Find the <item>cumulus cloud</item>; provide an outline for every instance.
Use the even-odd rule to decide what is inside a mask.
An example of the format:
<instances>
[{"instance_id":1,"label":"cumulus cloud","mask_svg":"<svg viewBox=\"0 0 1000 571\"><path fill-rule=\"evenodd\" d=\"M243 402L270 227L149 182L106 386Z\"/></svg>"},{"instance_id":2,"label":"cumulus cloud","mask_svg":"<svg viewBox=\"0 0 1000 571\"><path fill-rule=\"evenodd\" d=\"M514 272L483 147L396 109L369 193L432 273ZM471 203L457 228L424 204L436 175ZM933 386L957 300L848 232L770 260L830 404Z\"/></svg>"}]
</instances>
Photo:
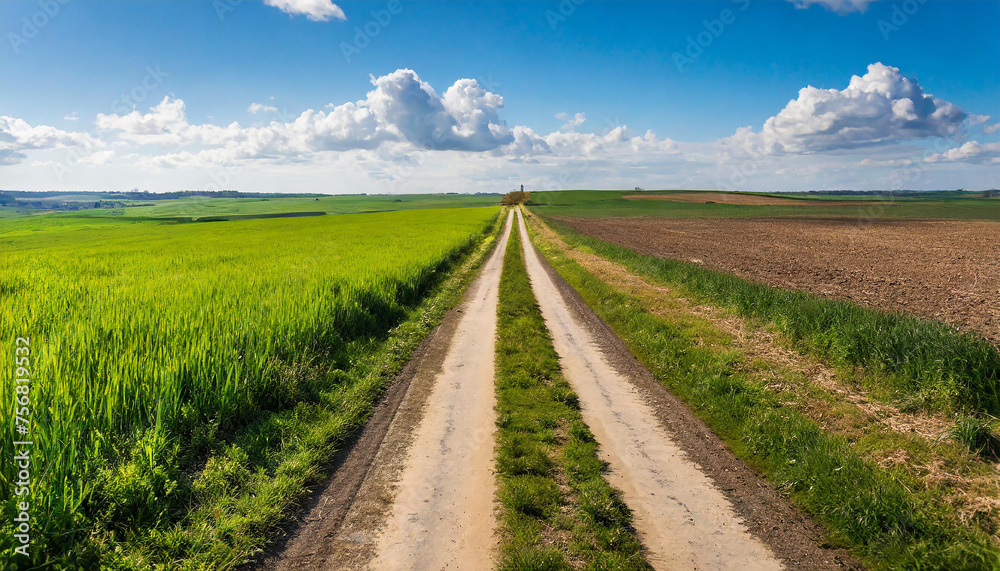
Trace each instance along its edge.
<instances>
[{"instance_id":1,"label":"cumulus cloud","mask_svg":"<svg viewBox=\"0 0 1000 571\"><path fill-rule=\"evenodd\" d=\"M641 136L633 135L626 126L617 126L602 134L557 131L546 135L538 135L529 127L517 126L513 128L514 141L497 150L496 154L517 157L523 160L532 157L580 157L588 160L624 158L641 154L652 160L661 160L669 156L682 154L676 142L670 139L660 139L651 131L647 131Z\"/></svg>"},{"instance_id":2,"label":"cumulus cloud","mask_svg":"<svg viewBox=\"0 0 1000 571\"><path fill-rule=\"evenodd\" d=\"M367 99L359 103L376 115L380 124L391 138L407 141L423 149L484 151L513 141L509 128L498 117L498 110L504 106L502 97L484 89L474 79L460 79L440 97L429 84L420 80L416 73L408 69L400 69L388 75L372 79L375 90L368 93Z\"/></svg>"},{"instance_id":3,"label":"cumulus cloud","mask_svg":"<svg viewBox=\"0 0 1000 571\"><path fill-rule=\"evenodd\" d=\"M148 113L140 113L137 109L125 115L111 114L98 114L94 124L101 131L116 134L121 140L143 145L159 144L164 145L177 145L200 144L208 145L221 144L239 135L241 129L237 122L225 127L221 127L209 124L193 125L188 122L184 100L165 97L161 102L151 108Z\"/></svg>"},{"instance_id":4,"label":"cumulus cloud","mask_svg":"<svg viewBox=\"0 0 1000 571\"><path fill-rule=\"evenodd\" d=\"M559 129L561 131L571 131L586 121L586 115L583 113L576 113L573 117L568 119ZM560 113L556 115L556 119L565 120L568 118L568 114L564 113Z\"/></svg>"},{"instance_id":5,"label":"cumulus cloud","mask_svg":"<svg viewBox=\"0 0 1000 571\"><path fill-rule=\"evenodd\" d=\"M332 19L345 21L346 17L342 9L330 0L264 0L264 4L275 7L291 15L305 15L309 20L326 22Z\"/></svg>"},{"instance_id":6,"label":"cumulus cloud","mask_svg":"<svg viewBox=\"0 0 1000 571\"><path fill-rule=\"evenodd\" d=\"M183 100L166 97L146 113L135 111L125 115L99 114L95 123L100 130L118 135L119 139L143 145L203 145L217 147L196 152L178 150L156 164L173 165L195 158L220 162L245 159L291 157L325 151L341 151L353 149L371 149L384 142L405 142L418 149L434 150L485 151L497 149L514 141L512 130L498 117L503 105L502 97L481 87L475 79L460 79L440 95L412 70L400 69L390 74L371 79L374 89L361 101L326 106L327 111L306 110L290 122L272 121L266 126L246 128L235 122L226 127L190 124L187 118ZM251 112L269 111L274 107L255 103L247 109Z\"/></svg>"},{"instance_id":7,"label":"cumulus cloud","mask_svg":"<svg viewBox=\"0 0 1000 571\"><path fill-rule=\"evenodd\" d=\"M264 113L273 113L278 111L277 107L269 105L254 102L248 107L247 111L253 114Z\"/></svg>"},{"instance_id":8,"label":"cumulus cloud","mask_svg":"<svg viewBox=\"0 0 1000 571\"><path fill-rule=\"evenodd\" d=\"M932 155L925 158L925 162L935 163L942 162L987 163L991 163L1000 164L1000 142L994 143L981 144L976 141L969 141L958 147L950 149L942 153Z\"/></svg>"},{"instance_id":9,"label":"cumulus cloud","mask_svg":"<svg viewBox=\"0 0 1000 571\"><path fill-rule=\"evenodd\" d=\"M8 116L0 116L0 164L10 165L18 163L26 157L24 151L31 150L42 150L58 148L79 148L86 151L105 146L103 142L85 133L69 132L45 125L33 126L21 119Z\"/></svg>"},{"instance_id":10,"label":"cumulus cloud","mask_svg":"<svg viewBox=\"0 0 1000 571\"><path fill-rule=\"evenodd\" d=\"M818 5L842 15L854 12L864 13L869 5L878 0L789 0L798 8L803 9L808 8L813 5Z\"/></svg>"},{"instance_id":11,"label":"cumulus cloud","mask_svg":"<svg viewBox=\"0 0 1000 571\"><path fill-rule=\"evenodd\" d=\"M72 146L79 163L93 166L78 173L99 172L111 178L124 169L171 169L157 175L157 180L188 181L195 186L222 167L253 173L246 187L261 188L266 177L288 176L313 188L331 172L338 173L338 183L320 190L347 190L365 182L390 185L390 190L466 185L492 189L507 183L536 183L536 188L700 186L737 189L818 188L831 186L831 181L854 181L859 173L897 170L914 162L927 145L907 142L967 133L962 129L991 130L982 116L973 116L924 92L916 81L902 77L897 69L874 63L863 77L853 77L845 90L806 88L760 128L741 127L733 136L714 142L684 143L612 123L602 133L584 132L587 119L584 113L556 115L565 123L553 133L537 132L527 125L508 125L502 118L505 99L473 79L461 79L439 92L408 68L371 79L371 88L361 100L335 103L294 114L274 112L273 101L250 104L249 113L269 113L252 126L191 123L183 99L166 96L146 110L96 115L94 136L29 124L10 117L0 117L0 165L24 162L6 173L36 165L60 165L60 153L45 154L44 150ZM972 142L927 158L920 172L928 186L952 180L943 175L931 182L930 174L969 169L967 164L1000 165L1000 144ZM96 165L115 163L101 172Z\"/></svg>"},{"instance_id":12,"label":"cumulus cloud","mask_svg":"<svg viewBox=\"0 0 1000 571\"><path fill-rule=\"evenodd\" d=\"M767 120L759 133L748 128L739 130L727 143L730 148L753 148L762 153L810 153L846 149L932 137L947 137L960 132L968 114L956 106L924 92L915 79L903 77L897 68L877 63L870 65L865 76L853 76L847 88L841 90L806 87L776 115Z\"/></svg>"},{"instance_id":13,"label":"cumulus cloud","mask_svg":"<svg viewBox=\"0 0 1000 571\"><path fill-rule=\"evenodd\" d=\"M143 114L136 109L126 115L110 114L97 114L95 124L99 129L109 131L120 131L126 134L135 135L152 135L163 134L180 127L187 125L184 101L179 99L175 99L165 96L161 102L151 108L149 113Z\"/></svg>"}]
</instances>

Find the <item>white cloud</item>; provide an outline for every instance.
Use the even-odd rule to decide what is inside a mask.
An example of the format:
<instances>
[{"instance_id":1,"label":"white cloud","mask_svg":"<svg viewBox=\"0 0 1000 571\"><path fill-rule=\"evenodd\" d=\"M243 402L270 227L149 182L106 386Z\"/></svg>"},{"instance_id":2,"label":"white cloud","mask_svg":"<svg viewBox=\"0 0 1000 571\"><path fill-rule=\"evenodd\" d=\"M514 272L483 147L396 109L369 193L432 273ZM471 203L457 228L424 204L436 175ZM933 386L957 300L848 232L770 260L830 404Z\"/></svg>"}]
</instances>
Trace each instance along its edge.
<instances>
[{"instance_id":1,"label":"white cloud","mask_svg":"<svg viewBox=\"0 0 1000 571\"><path fill-rule=\"evenodd\" d=\"M988 125L983 127L983 131L986 133L991 134L1000 131L1000 123L995 123L997 124Z\"/></svg>"},{"instance_id":2,"label":"white cloud","mask_svg":"<svg viewBox=\"0 0 1000 571\"><path fill-rule=\"evenodd\" d=\"M759 133L746 128L738 130L728 143L731 148L755 149L758 153L808 153L857 148L880 144L934 137L947 137L960 132L968 115L958 107L924 92L916 80L903 77L897 68L877 63L870 65L865 76L853 76L847 88L843 90L817 88L810 86L801 89L797 99L791 101L776 115L767 120Z\"/></svg>"},{"instance_id":3,"label":"white cloud","mask_svg":"<svg viewBox=\"0 0 1000 571\"><path fill-rule=\"evenodd\" d=\"M798 8L803 9L808 8L813 5L818 5L842 15L854 12L864 13L869 5L878 0L789 0Z\"/></svg>"},{"instance_id":4,"label":"white cloud","mask_svg":"<svg viewBox=\"0 0 1000 571\"><path fill-rule=\"evenodd\" d=\"M278 111L277 107L254 102L248 107L247 111L253 114L257 114L262 112L267 113L274 113Z\"/></svg>"},{"instance_id":5,"label":"white cloud","mask_svg":"<svg viewBox=\"0 0 1000 571\"><path fill-rule=\"evenodd\" d=\"M64 120L71 121L77 121L79 118L78 114L75 111L64 116Z\"/></svg>"},{"instance_id":6,"label":"white cloud","mask_svg":"<svg viewBox=\"0 0 1000 571\"><path fill-rule=\"evenodd\" d=\"M18 163L26 157L24 151L31 150L43 150L73 147L88 150L104 146L103 142L85 133L69 132L45 125L32 126L21 119L8 116L0 116L0 165L8 165Z\"/></svg>"},{"instance_id":7,"label":"white cloud","mask_svg":"<svg viewBox=\"0 0 1000 571\"><path fill-rule=\"evenodd\" d=\"M912 165L914 160L910 159L887 159L883 160L868 158L863 158L859 164L863 166L880 167L900 167Z\"/></svg>"},{"instance_id":8,"label":"white cloud","mask_svg":"<svg viewBox=\"0 0 1000 571\"><path fill-rule=\"evenodd\" d=\"M981 144L976 141L969 141L958 147L950 149L942 153L932 155L925 158L925 162L935 163L940 162L986 163L995 163L1000 164L1000 142L994 143Z\"/></svg>"},{"instance_id":9,"label":"white cloud","mask_svg":"<svg viewBox=\"0 0 1000 571\"><path fill-rule=\"evenodd\" d=\"M313 153L357 149L371 149L384 142L405 142L415 148L431 150L490 151L515 141L511 131L498 115L503 105L503 98L482 88L475 79L460 79L440 96L412 70L402 69L382 77L371 79L374 89L361 101L327 106L328 111L307 110L290 122L272 121L266 126L245 128L234 122L227 127L189 124L183 100L166 97L145 114L135 111L125 115L98 115L96 125L103 131L116 134L120 140L144 145L207 146L216 148L196 150L176 150L157 163L165 166L187 161L199 164L203 161L222 162L235 160L284 158L291 160ZM272 110L270 106L253 103L248 110L252 112Z\"/></svg>"},{"instance_id":10,"label":"white cloud","mask_svg":"<svg viewBox=\"0 0 1000 571\"><path fill-rule=\"evenodd\" d=\"M586 121L586 115L583 113L576 113L573 117L568 119L560 128L559 131L571 131ZM564 113L558 113L555 118L563 120L568 118L568 114Z\"/></svg>"},{"instance_id":11,"label":"white cloud","mask_svg":"<svg viewBox=\"0 0 1000 571\"><path fill-rule=\"evenodd\" d=\"M264 0L265 5L276 7L285 12L291 15L306 15L309 20L326 22L332 19L345 21L346 17L342 9L330 0Z\"/></svg>"},{"instance_id":12,"label":"white cloud","mask_svg":"<svg viewBox=\"0 0 1000 571\"><path fill-rule=\"evenodd\" d=\"M509 129L498 117L498 110L503 107L503 99L499 95L486 91L474 79L460 79L439 97L430 85L420 80L416 73L408 69L401 69L388 75L372 79L375 90L368 93L367 99L359 103L373 112L387 135L394 139L405 140L421 148L439 150L463 150L478 151L489 150L514 140Z\"/></svg>"},{"instance_id":13,"label":"white cloud","mask_svg":"<svg viewBox=\"0 0 1000 571\"><path fill-rule=\"evenodd\" d=\"M914 174L904 182L907 188L995 186L1000 143L968 143L952 150L946 136L964 134L982 119L926 94L914 80L903 78L896 69L874 63L863 77L854 77L845 90L806 88L758 130L741 127L733 136L713 142L685 143L618 125L596 134L579 130L587 124L584 113L556 115L566 124L547 135L522 124L510 126L501 118L505 100L473 79L460 79L440 93L407 68L371 80L372 86L364 98L291 114L272 112L273 101L252 104L247 111L274 113L252 126L190 123L184 100L166 97L147 110L96 116L96 136L28 124L11 117L0 118L0 159L7 184L35 188L75 188L143 185L152 189L205 188L221 184L212 176L225 171L227 188L255 191L283 188L329 192L409 192L454 189L504 190L522 183L534 188L666 188L670 187L775 190L822 188L891 188L899 171ZM85 168L71 170L65 181L51 173L66 162L67 150ZM906 142L933 137L937 154L920 161L929 145Z\"/></svg>"},{"instance_id":14,"label":"white cloud","mask_svg":"<svg viewBox=\"0 0 1000 571\"><path fill-rule=\"evenodd\" d=\"M187 125L184 101L179 99L175 99L165 96L161 102L151 108L149 113L143 114L136 109L126 115L110 114L97 114L95 124L99 129L107 131L118 131L131 135L159 135Z\"/></svg>"}]
</instances>

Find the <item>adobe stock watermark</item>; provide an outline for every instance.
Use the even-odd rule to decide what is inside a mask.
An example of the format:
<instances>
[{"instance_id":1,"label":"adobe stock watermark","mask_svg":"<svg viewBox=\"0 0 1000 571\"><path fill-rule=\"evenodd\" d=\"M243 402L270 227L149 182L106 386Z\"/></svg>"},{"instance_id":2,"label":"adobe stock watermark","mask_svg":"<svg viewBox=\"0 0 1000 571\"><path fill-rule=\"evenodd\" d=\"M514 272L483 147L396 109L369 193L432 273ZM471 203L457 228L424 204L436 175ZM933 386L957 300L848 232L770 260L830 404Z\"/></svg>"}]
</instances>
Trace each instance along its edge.
<instances>
[{"instance_id":1,"label":"adobe stock watermark","mask_svg":"<svg viewBox=\"0 0 1000 571\"><path fill-rule=\"evenodd\" d=\"M15 54L20 53L21 49L33 39L54 19L59 15L63 6L67 5L72 0L37 0L38 10L32 14L21 19L19 33L8 33L7 38L10 45Z\"/></svg>"},{"instance_id":2,"label":"adobe stock watermark","mask_svg":"<svg viewBox=\"0 0 1000 571\"><path fill-rule=\"evenodd\" d=\"M112 102L111 108L113 112L121 115L129 113L134 109L136 105L147 99L150 94L159 87L170 74L161 70L159 63L155 66L147 66L145 69L146 73L142 79L128 92L122 94Z\"/></svg>"},{"instance_id":3,"label":"adobe stock watermark","mask_svg":"<svg viewBox=\"0 0 1000 571\"><path fill-rule=\"evenodd\" d=\"M746 11L751 4L751 0L731 0L737 10L726 8L720 11L718 17L712 20L703 20L701 25L704 29L693 36L686 36L687 43L684 53L676 51L671 56L679 72L683 72L687 66L692 65L724 32L727 26L736 22L738 13Z\"/></svg>"},{"instance_id":4,"label":"adobe stock watermark","mask_svg":"<svg viewBox=\"0 0 1000 571\"><path fill-rule=\"evenodd\" d=\"M21 556L28 557L31 541L31 505L32 496L31 433L32 404L31 399L31 363L32 359L30 337L17 337L14 350L15 379L14 396L14 421L16 440L12 442L15 453L13 460L16 470L16 478L14 482L15 512L13 522L15 546L14 551Z\"/></svg>"},{"instance_id":5,"label":"adobe stock watermark","mask_svg":"<svg viewBox=\"0 0 1000 571\"><path fill-rule=\"evenodd\" d=\"M894 3L892 7L892 12L888 20L884 19L878 20L877 25L880 32L885 40L888 41L891 34L898 31L909 22L911 17L915 15L928 0L904 0L901 2Z\"/></svg>"},{"instance_id":6,"label":"adobe stock watermark","mask_svg":"<svg viewBox=\"0 0 1000 571\"><path fill-rule=\"evenodd\" d=\"M225 21L226 16L230 13L234 11L237 7L243 3L243 0L213 0L213 8L220 21Z\"/></svg>"},{"instance_id":7,"label":"adobe stock watermark","mask_svg":"<svg viewBox=\"0 0 1000 571\"><path fill-rule=\"evenodd\" d=\"M359 55L390 25L394 18L403 12L404 6L402 0L390 0L383 9L371 11L369 20L362 26L355 26L355 32L352 43L341 42L340 48L346 62L350 64L353 58Z\"/></svg>"},{"instance_id":8,"label":"adobe stock watermark","mask_svg":"<svg viewBox=\"0 0 1000 571\"><path fill-rule=\"evenodd\" d=\"M556 31L560 25L566 22L576 11L580 5L584 4L587 0L561 0L556 10L549 9L545 12L545 16L552 31Z\"/></svg>"}]
</instances>

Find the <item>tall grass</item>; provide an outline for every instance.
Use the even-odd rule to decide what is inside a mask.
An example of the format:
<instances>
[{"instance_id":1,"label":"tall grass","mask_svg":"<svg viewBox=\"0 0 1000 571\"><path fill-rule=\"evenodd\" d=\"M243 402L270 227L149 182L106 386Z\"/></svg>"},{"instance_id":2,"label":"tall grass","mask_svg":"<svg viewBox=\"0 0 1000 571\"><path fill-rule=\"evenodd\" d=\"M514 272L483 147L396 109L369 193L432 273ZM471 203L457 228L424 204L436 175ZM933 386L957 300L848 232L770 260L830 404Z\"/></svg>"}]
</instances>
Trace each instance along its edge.
<instances>
[{"instance_id":1,"label":"tall grass","mask_svg":"<svg viewBox=\"0 0 1000 571\"><path fill-rule=\"evenodd\" d=\"M845 302L823 298L803 292L767 286L687 262L649 256L578 233L559 221L548 220L549 224L574 242L623 265L631 271L659 282L677 286L697 300L732 309L744 317L772 323L798 347L821 357L842 368L862 368L873 374L863 376L868 388L881 398L898 402L909 407L946 410L966 409L997 415L1000 410L1000 351L985 339L970 333L958 332L945 324L898 313L887 313Z\"/></svg>"},{"instance_id":2,"label":"tall grass","mask_svg":"<svg viewBox=\"0 0 1000 571\"><path fill-rule=\"evenodd\" d=\"M14 338L30 335L33 355L32 385L33 507L35 549L59 550L59 543L92 529L95 517L154 525L172 514L146 508L159 505L144 496L169 496L177 466L163 464L165 458L190 460L183 470L199 470L197 445L207 434L234 433L268 412L293 408L304 402L319 402L320 391L339 377L295 374L320 359L332 369L348 370L360 353L388 334L496 215L496 207L182 225L140 222L27 219L4 224L0 265L0 343L13 357ZM0 455L10 459L14 439L13 368L0 367L0 418L4 431ZM4 463L0 473L0 499L10 514L14 474L12 463ZM143 474L116 473L114 478L97 477L120 465ZM4 533L2 549L8 549L10 538Z\"/></svg>"}]
</instances>

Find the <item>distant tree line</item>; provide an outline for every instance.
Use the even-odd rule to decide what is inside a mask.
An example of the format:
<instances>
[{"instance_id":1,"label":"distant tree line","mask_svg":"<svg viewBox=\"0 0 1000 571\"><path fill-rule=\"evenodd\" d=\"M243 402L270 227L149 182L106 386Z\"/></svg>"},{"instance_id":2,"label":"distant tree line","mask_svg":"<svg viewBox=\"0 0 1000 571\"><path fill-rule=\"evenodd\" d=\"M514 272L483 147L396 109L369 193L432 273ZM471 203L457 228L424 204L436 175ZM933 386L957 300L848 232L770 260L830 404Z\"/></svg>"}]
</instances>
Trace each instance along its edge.
<instances>
[{"instance_id":1,"label":"distant tree line","mask_svg":"<svg viewBox=\"0 0 1000 571\"><path fill-rule=\"evenodd\" d=\"M0 190L0 204L8 203L13 199L43 200L49 198L71 196L86 196L88 201L105 199L118 200L167 200L194 197L219 198L306 198L326 196L322 194L298 193L249 193L230 190L214 191L203 191L187 190L159 193L155 193L144 190L134 189L130 191L88 191L84 192L68 191L34 191Z\"/></svg>"}]
</instances>

